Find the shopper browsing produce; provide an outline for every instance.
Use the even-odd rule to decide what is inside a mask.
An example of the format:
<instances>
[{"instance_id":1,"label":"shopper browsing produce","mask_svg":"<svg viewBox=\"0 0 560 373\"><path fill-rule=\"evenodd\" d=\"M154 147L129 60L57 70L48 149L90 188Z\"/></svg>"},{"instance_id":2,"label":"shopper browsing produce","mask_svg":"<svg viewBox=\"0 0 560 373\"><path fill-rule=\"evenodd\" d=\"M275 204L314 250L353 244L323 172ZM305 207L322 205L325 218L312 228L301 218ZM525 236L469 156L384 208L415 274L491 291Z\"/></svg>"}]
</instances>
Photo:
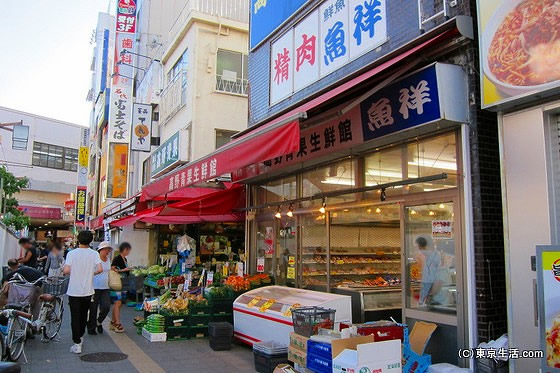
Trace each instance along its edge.
<instances>
[{"instance_id":1,"label":"shopper browsing produce","mask_svg":"<svg viewBox=\"0 0 560 373\"><path fill-rule=\"evenodd\" d=\"M97 248L101 262L103 272L95 276L93 284L95 293L90 306L88 324L88 334L94 335L103 333L103 329L102 324L110 309L110 293L108 277L111 269L111 263L109 255L112 250L110 243L106 241L102 241Z\"/></svg>"},{"instance_id":2,"label":"shopper browsing produce","mask_svg":"<svg viewBox=\"0 0 560 373\"><path fill-rule=\"evenodd\" d=\"M120 316L120 308L122 304L123 300L126 300L126 291L111 291L111 298L114 303L112 314L112 320L111 324L110 329L118 333L124 332L124 328L121 323ZM131 249L131 245L127 242L122 242L119 247L119 255L114 258L111 264L111 269L119 273L123 273L127 274L131 269L128 265L127 257L130 253Z\"/></svg>"}]
</instances>

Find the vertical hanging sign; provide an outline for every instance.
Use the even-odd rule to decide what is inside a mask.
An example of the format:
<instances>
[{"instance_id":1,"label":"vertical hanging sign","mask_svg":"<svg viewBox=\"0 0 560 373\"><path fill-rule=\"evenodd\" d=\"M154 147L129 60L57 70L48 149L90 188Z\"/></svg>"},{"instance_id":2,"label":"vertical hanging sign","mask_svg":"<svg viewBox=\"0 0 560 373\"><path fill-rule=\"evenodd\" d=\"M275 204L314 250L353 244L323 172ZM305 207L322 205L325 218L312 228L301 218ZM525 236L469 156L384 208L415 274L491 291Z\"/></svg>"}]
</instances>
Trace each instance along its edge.
<instances>
[{"instance_id":1,"label":"vertical hanging sign","mask_svg":"<svg viewBox=\"0 0 560 373\"><path fill-rule=\"evenodd\" d=\"M152 114L152 106L149 104L141 104L135 103L133 106L131 135L131 151L135 151L150 152L151 144Z\"/></svg>"},{"instance_id":2,"label":"vertical hanging sign","mask_svg":"<svg viewBox=\"0 0 560 373\"><path fill-rule=\"evenodd\" d=\"M108 128L109 148L106 194L108 199L123 199L127 197L128 174L128 159L129 145L132 139L131 132L132 127L133 105L132 97L133 91L133 60L131 52L135 49L134 35L136 30L136 2L132 0L118 0L116 14L114 63L109 110Z\"/></svg>"},{"instance_id":3,"label":"vertical hanging sign","mask_svg":"<svg viewBox=\"0 0 560 373\"><path fill-rule=\"evenodd\" d=\"M85 128L81 130L81 137L78 158L78 168L76 196L75 213L75 226L84 227L86 222L86 212L87 192L88 174L89 152L89 129Z\"/></svg>"}]
</instances>

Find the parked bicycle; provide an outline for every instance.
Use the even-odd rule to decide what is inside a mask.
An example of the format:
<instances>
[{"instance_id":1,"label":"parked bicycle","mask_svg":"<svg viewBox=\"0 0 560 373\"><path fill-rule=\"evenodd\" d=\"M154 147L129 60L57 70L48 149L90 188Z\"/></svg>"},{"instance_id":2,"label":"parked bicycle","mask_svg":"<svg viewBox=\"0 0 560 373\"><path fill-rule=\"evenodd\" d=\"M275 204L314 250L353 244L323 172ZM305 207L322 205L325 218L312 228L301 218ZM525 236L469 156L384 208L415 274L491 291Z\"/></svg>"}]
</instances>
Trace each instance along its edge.
<instances>
[{"instance_id":1,"label":"parked bicycle","mask_svg":"<svg viewBox=\"0 0 560 373\"><path fill-rule=\"evenodd\" d=\"M0 331L4 336L3 341L6 348L2 347L2 356L12 361L17 361L23 353L28 331L37 334L43 334L42 342L49 342L57 336L61 326L64 308L62 298L68 288L68 277L42 277L33 282L29 282L17 273L13 280L9 281L10 285L10 292L16 292L16 297L21 300L17 303L9 303L0 314L8 319L6 327L0 327ZM31 311L33 297L32 293L41 281L44 293L38 296L40 307L38 319L34 320Z\"/></svg>"}]
</instances>

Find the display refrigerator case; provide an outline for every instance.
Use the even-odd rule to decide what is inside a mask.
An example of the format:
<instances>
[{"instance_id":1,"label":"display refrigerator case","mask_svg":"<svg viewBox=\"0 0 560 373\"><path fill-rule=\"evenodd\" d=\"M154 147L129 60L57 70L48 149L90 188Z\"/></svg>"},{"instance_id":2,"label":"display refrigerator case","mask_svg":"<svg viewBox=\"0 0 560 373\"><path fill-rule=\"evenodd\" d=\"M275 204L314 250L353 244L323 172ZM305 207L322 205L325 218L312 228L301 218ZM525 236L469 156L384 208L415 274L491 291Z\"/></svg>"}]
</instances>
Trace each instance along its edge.
<instances>
[{"instance_id":1,"label":"display refrigerator case","mask_svg":"<svg viewBox=\"0 0 560 373\"><path fill-rule=\"evenodd\" d=\"M391 317L400 322L402 315L402 295L400 286L360 288L346 286L343 286L332 289L334 293L352 296L352 317L355 323L362 323L384 319L390 319Z\"/></svg>"},{"instance_id":2,"label":"display refrigerator case","mask_svg":"<svg viewBox=\"0 0 560 373\"><path fill-rule=\"evenodd\" d=\"M278 286L270 286L253 290L243 294L236 299L233 305L234 323L234 336L240 341L250 345L256 342L265 341L274 341L289 346L289 335L293 330L291 311L294 308L316 306L336 310L335 317L335 322L352 322L352 314L351 297L347 295L335 294Z\"/></svg>"}]
</instances>

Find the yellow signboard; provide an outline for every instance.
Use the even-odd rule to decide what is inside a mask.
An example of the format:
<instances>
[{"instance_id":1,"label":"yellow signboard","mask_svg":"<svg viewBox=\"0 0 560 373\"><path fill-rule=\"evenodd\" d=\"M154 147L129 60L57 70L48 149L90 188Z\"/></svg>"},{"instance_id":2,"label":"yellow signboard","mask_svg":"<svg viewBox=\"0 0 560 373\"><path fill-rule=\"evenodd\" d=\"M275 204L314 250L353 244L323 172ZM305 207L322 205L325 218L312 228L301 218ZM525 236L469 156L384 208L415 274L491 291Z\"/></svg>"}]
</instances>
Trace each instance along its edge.
<instances>
[{"instance_id":1,"label":"yellow signboard","mask_svg":"<svg viewBox=\"0 0 560 373\"><path fill-rule=\"evenodd\" d=\"M85 146L81 146L79 149L79 153L78 162L80 167L84 167L86 168L88 167L89 157L89 148Z\"/></svg>"}]
</instances>

